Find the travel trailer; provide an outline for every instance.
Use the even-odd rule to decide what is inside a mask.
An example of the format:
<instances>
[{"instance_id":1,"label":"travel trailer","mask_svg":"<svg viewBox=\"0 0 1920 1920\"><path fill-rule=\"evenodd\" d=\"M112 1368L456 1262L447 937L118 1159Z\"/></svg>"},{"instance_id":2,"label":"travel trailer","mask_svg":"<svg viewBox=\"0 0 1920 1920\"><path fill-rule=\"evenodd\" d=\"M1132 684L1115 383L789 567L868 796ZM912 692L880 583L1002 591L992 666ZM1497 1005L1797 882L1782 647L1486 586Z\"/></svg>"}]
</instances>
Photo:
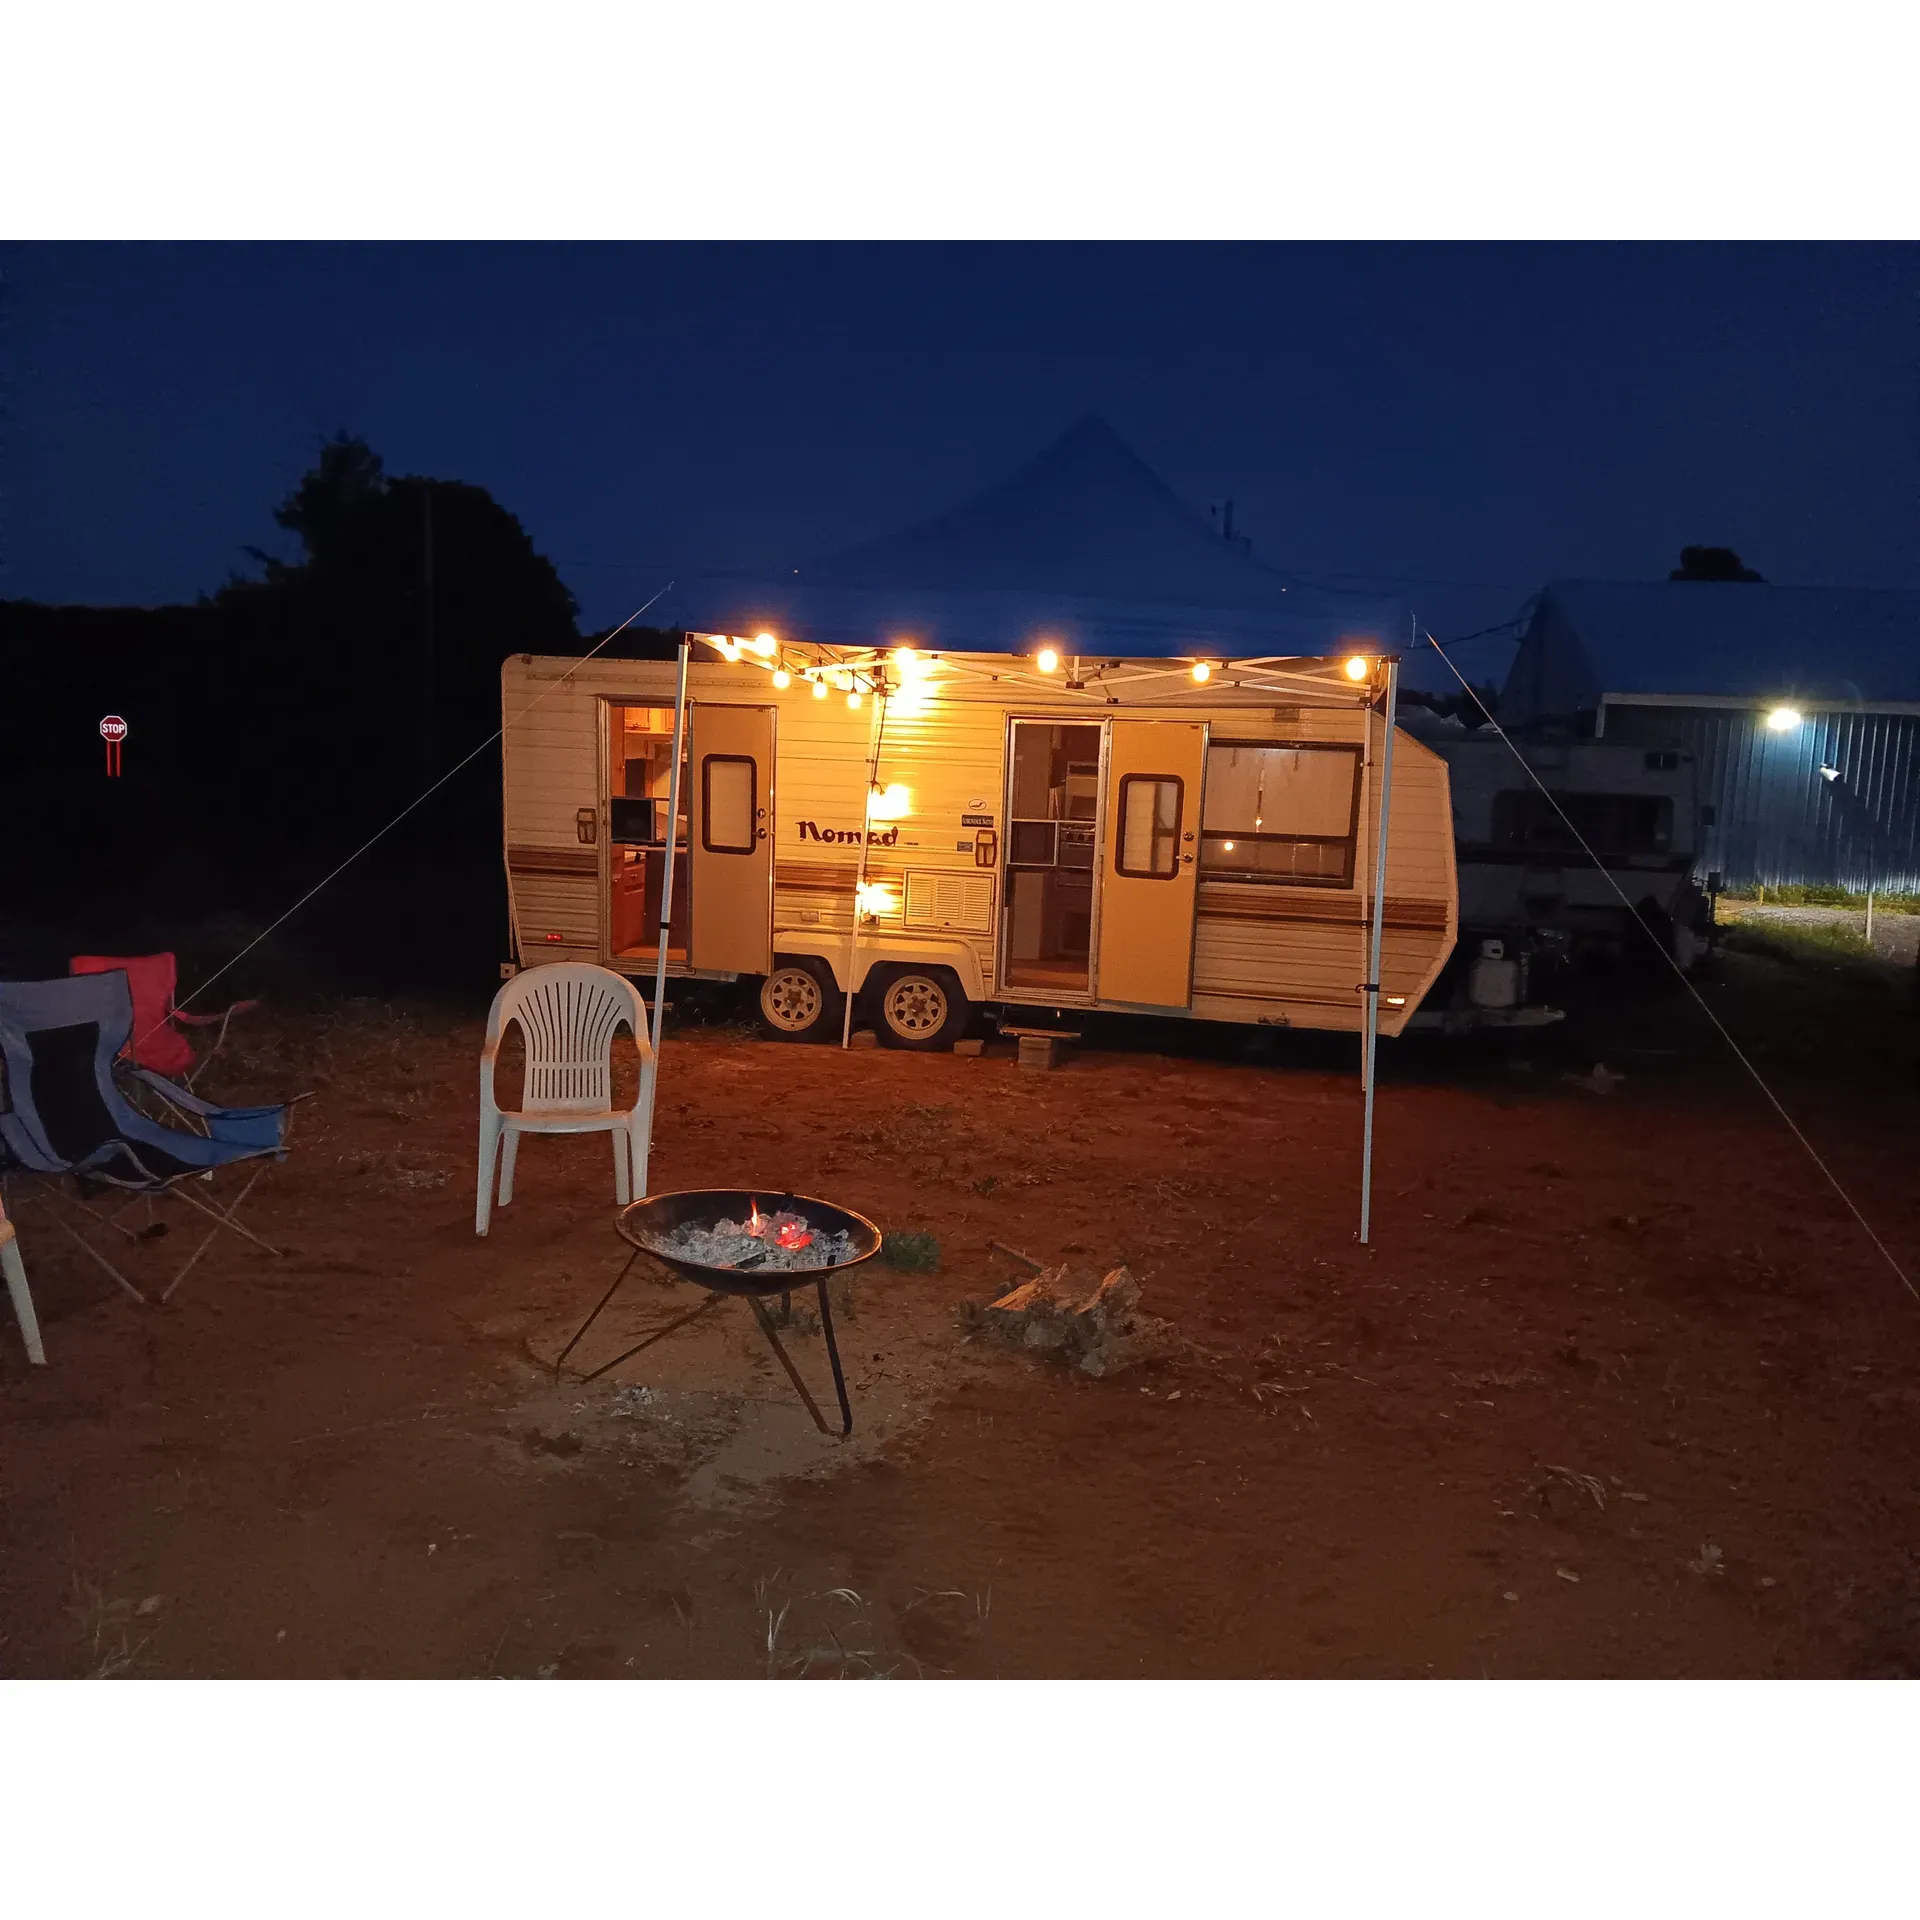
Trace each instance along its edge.
<instances>
[{"instance_id":1,"label":"travel trailer","mask_svg":"<svg viewBox=\"0 0 1920 1920\"><path fill-rule=\"evenodd\" d=\"M645 978L656 970L668 833L675 835L666 970L676 978L753 982L766 1029L787 1039L841 1038L846 993L884 1044L917 1049L951 1044L977 1007L1009 1024L1087 1009L1354 1032L1363 1030L1386 727L1383 658L1071 661L1043 648L1032 655L799 648L764 637L694 636L676 817L672 820L677 663L514 655L502 666L505 853L516 965L587 959ZM1450 956L1458 912L1447 766L1428 746L1396 730L1390 777L1378 1030L1400 1033Z\"/></svg>"}]
</instances>

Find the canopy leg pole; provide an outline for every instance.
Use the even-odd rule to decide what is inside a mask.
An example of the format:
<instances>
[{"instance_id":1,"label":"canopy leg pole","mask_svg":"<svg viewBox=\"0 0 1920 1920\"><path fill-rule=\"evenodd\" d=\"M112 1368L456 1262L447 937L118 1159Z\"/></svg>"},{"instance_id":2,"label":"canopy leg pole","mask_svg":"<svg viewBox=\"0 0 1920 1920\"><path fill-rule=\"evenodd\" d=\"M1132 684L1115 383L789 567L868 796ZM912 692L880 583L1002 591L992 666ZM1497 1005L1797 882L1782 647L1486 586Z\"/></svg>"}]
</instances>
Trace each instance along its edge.
<instances>
[{"instance_id":1,"label":"canopy leg pole","mask_svg":"<svg viewBox=\"0 0 1920 1920\"><path fill-rule=\"evenodd\" d=\"M1364 1107L1359 1242L1368 1245L1370 1233L1378 1009L1381 986L1382 942L1385 914L1387 859L1399 663L1396 658L1389 660L1384 713L1384 737L1380 765L1380 791L1376 835L1371 934L1367 981L1365 985L1363 1064Z\"/></svg>"},{"instance_id":2,"label":"canopy leg pole","mask_svg":"<svg viewBox=\"0 0 1920 1920\"><path fill-rule=\"evenodd\" d=\"M883 674L876 672L873 677L872 697L875 704L867 782L861 799L862 841L856 879L856 890L850 927L846 987L844 995L842 1048L850 1048L851 1024L854 1000L861 911L861 897L865 889L872 830L872 795L877 783L887 692Z\"/></svg>"},{"instance_id":3,"label":"canopy leg pole","mask_svg":"<svg viewBox=\"0 0 1920 1920\"><path fill-rule=\"evenodd\" d=\"M680 642L668 810L663 868L651 1040L651 1070L646 1076L646 1113L643 1137L650 1158L657 1078L662 1037L679 810L681 773L685 738L690 637L683 631ZM647 1196L644 1173L633 1196L636 1200Z\"/></svg>"}]
</instances>

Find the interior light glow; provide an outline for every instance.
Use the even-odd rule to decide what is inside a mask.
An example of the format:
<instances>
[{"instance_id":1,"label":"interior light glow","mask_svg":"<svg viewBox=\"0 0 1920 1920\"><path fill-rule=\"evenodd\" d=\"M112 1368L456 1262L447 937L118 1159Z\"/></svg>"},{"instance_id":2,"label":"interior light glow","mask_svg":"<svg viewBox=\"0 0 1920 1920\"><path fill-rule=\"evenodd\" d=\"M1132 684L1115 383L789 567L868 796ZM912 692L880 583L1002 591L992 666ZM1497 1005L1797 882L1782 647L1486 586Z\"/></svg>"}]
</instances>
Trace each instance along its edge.
<instances>
[{"instance_id":1,"label":"interior light glow","mask_svg":"<svg viewBox=\"0 0 1920 1920\"><path fill-rule=\"evenodd\" d=\"M1053 647L1043 647L1036 656L1035 664L1040 672L1050 674L1058 669L1060 658L1058 653Z\"/></svg>"},{"instance_id":2,"label":"interior light glow","mask_svg":"<svg viewBox=\"0 0 1920 1920\"><path fill-rule=\"evenodd\" d=\"M1196 683L1204 683L1210 679L1213 670L1211 664L1205 661L1199 661L1194 663L1191 669L1191 676Z\"/></svg>"},{"instance_id":3,"label":"interior light glow","mask_svg":"<svg viewBox=\"0 0 1920 1920\"><path fill-rule=\"evenodd\" d=\"M791 675L785 668L776 668L771 677L771 682L774 688L784 690L791 685Z\"/></svg>"},{"instance_id":4,"label":"interior light glow","mask_svg":"<svg viewBox=\"0 0 1920 1920\"><path fill-rule=\"evenodd\" d=\"M1766 717L1766 726L1775 733L1786 733L1798 728L1804 721L1800 711L1790 706L1782 705L1771 710Z\"/></svg>"},{"instance_id":5,"label":"interior light glow","mask_svg":"<svg viewBox=\"0 0 1920 1920\"><path fill-rule=\"evenodd\" d=\"M1368 678L1371 671L1371 663L1365 656L1355 655L1348 658L1344 664L1344 672L1349 679L1357 683Z\"/></svg>"},{"instance_id":6,"label":"interior light glow","mask_svg":"<svg viewBox=\"0 0 1920 1920\"><path fill-rule=\"evenodd\" d=\"M775 653L778 643L776 638L772 633L763 631L756 636L751 643L753 650L763 658L770 657Z\"/></svg>"}]
</instances>

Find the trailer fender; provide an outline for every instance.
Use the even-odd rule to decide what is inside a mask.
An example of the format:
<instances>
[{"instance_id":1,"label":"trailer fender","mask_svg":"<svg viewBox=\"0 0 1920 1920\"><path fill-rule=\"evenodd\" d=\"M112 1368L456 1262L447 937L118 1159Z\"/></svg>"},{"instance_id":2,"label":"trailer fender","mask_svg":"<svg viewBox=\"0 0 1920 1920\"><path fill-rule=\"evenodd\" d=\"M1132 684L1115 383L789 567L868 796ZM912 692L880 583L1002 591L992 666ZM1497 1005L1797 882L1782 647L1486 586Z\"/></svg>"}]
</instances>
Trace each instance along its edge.
<instances>
[{"instance_id":1,"label":"trailer fender","mask_svg":"<svg viewBox=\"0 0 1920 1920\"><path fill-rule=\"evenodd\" d=\"M848 976L846 935L827 932L788 929L776 931L773 944L777 953L822 958L830 967L840 991L863 989L875 967L914 963L943 966L953 972L970 1001L977 1005L988 996L977 953L965 943L933 937L863 936L855 958L855 978L850 982Z\"/></svg>"}]
</instances>

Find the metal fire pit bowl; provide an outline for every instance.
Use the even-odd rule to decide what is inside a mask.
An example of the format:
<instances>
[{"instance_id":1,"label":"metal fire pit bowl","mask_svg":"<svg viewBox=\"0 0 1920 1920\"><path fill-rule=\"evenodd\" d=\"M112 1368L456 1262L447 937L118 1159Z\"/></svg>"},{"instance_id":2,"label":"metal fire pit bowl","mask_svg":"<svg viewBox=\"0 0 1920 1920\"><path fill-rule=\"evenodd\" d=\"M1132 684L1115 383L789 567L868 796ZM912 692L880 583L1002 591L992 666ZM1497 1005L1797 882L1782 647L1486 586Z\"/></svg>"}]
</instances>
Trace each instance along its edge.
<instances>
[{"instance_id":1,"label":"metal fire pit bowl","mask_svg":"<svg viewBox=\"0 0 1920 1920\"><path fill-rule=\"evenodd\" d=\"M820 1200L793 1194L770 1195L751 1190L713 1189L663 1193L631 1202L618 1213L617 1231L636 1251L555 1363L555 1375L625 1279L634 1259L644 1252L677 1275L708 1291L701 1305L659 1327L645 1339L581 1378L594 1380L693 1319L727 1295L744 1298L816 1425L824 1434L832 1432L782 1344L764 1299L813 1283L842 1419L840 1438L852 1433L852 1417L834 1330L827 1282L831 1277L871 1258L881 1248L881 1230L861 1215ZM830 1265L773 1270L710 1266L663 1252L663 1242L679 1227L692 1221L708 1227L726 1219L744 1219L757 1204L764 1213L797 1213L815 1233L847 1232L853 1251L848 1258Z\"/></svg>"},{"instance_id":2,"label":"metal fire pit bowl","mask_svg":"<svg viewBox=\"0 0 1920 1920\"><path fill-rule=\"evenodd\" d=\"M760 1191L717 1189L661 1193L630 1203L618 1214L617 1227L622 1237L687 1280L718 1292L747 1296L782 1294L825 1279L871 1258L881 1246L882 1232L864 1216L817 1199L793 1194L768 1195ZM847 1232L854 1251L838 1264L766 1271L708 1266L663 1252L663 1244L676 1229L691 1222L710 1227L725 1219L744 1220L756 1205L763 1214L795 1213L817 1234Z\"/></svg>"}]
</instances>

